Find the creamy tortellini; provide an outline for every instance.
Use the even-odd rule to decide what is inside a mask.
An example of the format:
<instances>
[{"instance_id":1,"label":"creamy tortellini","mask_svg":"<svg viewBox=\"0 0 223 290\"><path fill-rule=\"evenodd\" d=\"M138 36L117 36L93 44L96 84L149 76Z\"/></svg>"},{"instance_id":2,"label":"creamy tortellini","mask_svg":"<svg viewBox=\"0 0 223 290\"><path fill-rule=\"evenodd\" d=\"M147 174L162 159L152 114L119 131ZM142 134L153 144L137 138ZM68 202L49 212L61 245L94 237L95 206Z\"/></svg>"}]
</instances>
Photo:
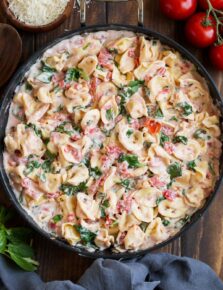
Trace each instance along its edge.
<instances>
[{"instance_id":1,"label":"creamy tortellini","mask_svg":"<svg viewBox=\"0 0 223 290\"><path fill-rule=\"evenodd\" d=\"M62 238L72 246L84 247L90 251L109 249L118 252L146 249L171 237L188 222L195 211L201 208L212 191L219 175L219 159L221 152L219 113L210 96L206 82L198 73L195 67L177 52L156 40L124 31L108 31L76 36L47 50L40 60L30 69L17 89L11 105L5 140L4 164L9 177L14 187L16 196L21 204L41 227L54 236Z\"/></svg>"}]
</instances>

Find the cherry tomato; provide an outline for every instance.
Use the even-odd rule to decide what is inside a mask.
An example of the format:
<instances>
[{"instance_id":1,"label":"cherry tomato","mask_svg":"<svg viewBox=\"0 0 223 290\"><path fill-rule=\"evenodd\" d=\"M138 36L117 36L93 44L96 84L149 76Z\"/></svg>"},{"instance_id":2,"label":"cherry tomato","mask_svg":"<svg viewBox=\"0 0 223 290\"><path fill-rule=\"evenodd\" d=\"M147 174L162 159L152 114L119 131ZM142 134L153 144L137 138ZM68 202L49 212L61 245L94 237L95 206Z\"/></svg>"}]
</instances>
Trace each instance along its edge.
<instances>
[{"instance_id":1,"label":"cherry tomato","mask_svg":"<svg viewBox=\"0 0 223 290\"><path fill-rule=\"evenodd\" d=\"M145 122L145 128L146 126L151 134L155 134L159 133L161 128L161 124L160 123L155 121L156 120L148 119Z\"/></svg>"},{"instance_id":2,"label":"cherry tomato","mask_svg":"<svg viewBox=\"0 0 223 290\"><path fill-rule=\"evenodd\" d=\"M183 20L187 18L192 15L195 11L197 6L197 0L160 0L160 8L163 14L164 14L168 17L175 20Z\"/></svg>"},{"instance_id":3,"label":"cherry tomato","mask_svg":"<svg viewBox=\"0 0 223 290\"><path fill-rule=\"evenodd\" d=\"M218 70L223 70L223 43L222 45L216 46L213 45L210 49L209 55L210 57L210 59L215 68L220 69Z\"/></svg>"},{"instance_id":4,"label":"cherry tomato","mask_svg":"<svg viewBox=\"0 0 223 290\"><path fill-rule=\"evenodd\" d=\"M223 9L223 0L210 0L210 1L212 5L215 9ZM199 4L202 9L207 10L209 8L207 0L199 0Z\"/></svg>"},{"instance_id":5,"label":"cherry tomato","mask_svg":"<svg viewBox=\"0 0 223 290\"><path fill-rule=\"evenodd\" d=\"M210 15L207 20L211 24L205 23L206 19L206 13L202 12L199 12L190 17L187 22L185 28L185 33L186 37L190 43L197 47L203 48L208 46L212 44L216 41L216 28L214 22L214 20Z\"/></svg>"}]
</instances>

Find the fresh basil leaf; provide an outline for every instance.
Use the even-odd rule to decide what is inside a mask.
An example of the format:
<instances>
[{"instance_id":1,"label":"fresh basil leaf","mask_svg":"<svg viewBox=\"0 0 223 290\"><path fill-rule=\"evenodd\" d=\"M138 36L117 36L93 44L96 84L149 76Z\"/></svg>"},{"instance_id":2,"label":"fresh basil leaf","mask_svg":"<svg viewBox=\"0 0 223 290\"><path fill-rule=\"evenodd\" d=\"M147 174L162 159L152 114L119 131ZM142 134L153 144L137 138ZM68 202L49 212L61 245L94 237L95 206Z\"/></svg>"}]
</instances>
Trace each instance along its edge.
<instances>
[{"instance_id":1,"label":"fresh basil leaf","mask_svg":"<svg viewBox=\"0 0 223 290\"><path fill-rule=\"evenodd\" d=\"M20 227L15 227L17 228L13 228L7 229L7 239L11 242L15 244L16 243L23 243L29 240L30 240L32 233L33 233L31 229Z\"/></svg>"},{"instance_id":2,"label":"fresh basil leaf","mask_svg":"<svg viewBox=\"0 0 223 290\"><path fill-rule=\"evenodd\" d=\"M94 244L94 240L96 236L96 234L81 226L75 225L75 229L79 232L81 239L81 240L84 245L89 245Z\"/></svg>"},{"instance_id":3,"label":"fresh basil leaf","mask_svg":"<svg viewBox=\"0 0 223 290\"><path fill-rule=\"evenodd\" d=\"M126 161L128 164L129 168L138 168L144 166L144 164L140 163L138 159L138 156L137 155L125 154L121 154L119 157L118 162L120 163Z\"/></svg>"},{"instance_id":4,"label":"fresh basil leaf","mask_svg":"<svg viewBox=\"0 0 223 290\"><path fill-rule=\"evenodd\" d=\"M163 148L165 144L166 141L167 143L170 139L168 136L161 131L160 136L160 144Z\"/></svg>"},{"instance_id":5,"label":"fresh basil leaf","mask_svg":"<svg viewBox=\"0 0 223 290\"><path fill-rule=\"evenodd\" d=\"M2 252L3 254L6 248L7 240L7 238L6 231L4 227L5 226L0 226L0 255Z\"/></svg>"},{"instance_id":6,"label":"fresh basil leaf","mask_svg":"<svg viewBox=\"0 0 223 290\"><path fill-rule=\"evenodd\" d=\"M12 244L14 243L9 243L8 246L8 251L11 253L13 253L20 256L25 258L28 257L33 258L34 256L34 252L32 248L28 245L24 243L20 243Z\"/></svg>"},{"instance_id":7,"label":"fresh basil leaf","mask_svg":"<svg viewBox=\"0 0 223 290\"><path fill-rule=\"evenodd\" d=\"M0 205L0 222L1 224L5 224L8 221L13 217L13 213L10 209L6 209L5 207Z\"/></svg>"},{"instance_id":8,"label":"fresh basil leaf","mask_svg":"<svg viewBox=\"0 0 223 290\"><path fill-rule=\"evenodd\" d=\"M197 171L195 169L196 165L195 160L191 160L193 161L189 161L187 164L187 169L193 171Z\"/></svg>"},{"instance_id":9,"label":"fresh basil leaf","mask_svg":"<svg viewBox=\"0 0 223 290\"><path fill-rule=\"evenodd\" d=\"M20 267L24 270L27 271L35 271L37 268L38 263L35 261L31 259L22 257L21 256L9 251L9 254L12 260Z\"/></svg>"},{"instance_id":10,"label":"fresh basil leaf","mask_svg":"<svg viewBox=\"0 0 223 290\"><path fill-rule=\"evenodd\" d=\"M65 194L69 196L79 192L86 192L88 188L89 187L87 187L85 182L80 183L78 186L75 186L67 184L62 184L60 188L61 191Z\"/></svg>"},{"instance_id":11,"label":"fresh basil leaf","mask_svg":"<svg viewBox=\"0 0 223 290\"><path fill-rule=\"evenodd\" d=\"M177 177L182 176L182 169L180 164L176 162L171 164L170 164L167 169L167 171L170 176L171 180Z\"/></svg>"},{"instance_id":12,"label":"fresh basil leaf","mask_svg":"<svg viewBox=\"0 0 223 290\"><path fill-rule=\"evenodd\" d=\"M175 136L173 139L173 143L184 143L182 144L187 145L188 139L187 137L178 135L179 136Z\"/></svg>"}]
</instances>

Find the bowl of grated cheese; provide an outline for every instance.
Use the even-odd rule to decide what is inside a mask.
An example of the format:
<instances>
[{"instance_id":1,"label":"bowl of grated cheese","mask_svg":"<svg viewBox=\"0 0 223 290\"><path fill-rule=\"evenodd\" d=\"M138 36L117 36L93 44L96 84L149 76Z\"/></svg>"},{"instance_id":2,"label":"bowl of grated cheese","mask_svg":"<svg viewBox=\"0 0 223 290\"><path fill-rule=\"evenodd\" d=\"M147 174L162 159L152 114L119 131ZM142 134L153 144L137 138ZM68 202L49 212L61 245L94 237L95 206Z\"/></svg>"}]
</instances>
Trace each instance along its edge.
<instances>
[{"instance_id":1,"label":"bowl of grated cheese","mask_svg":"<svg viewBox=\"0 0 223 290\"><path fill-rule=\"evenodd\" d=\"M24 30L34 32L48 31L54 29L67 19L70 15L73 9L74 5L74 0L19 0L1 0L0 5L2 9L11 23L18 28Z\"/></svg>"}]
</instances>

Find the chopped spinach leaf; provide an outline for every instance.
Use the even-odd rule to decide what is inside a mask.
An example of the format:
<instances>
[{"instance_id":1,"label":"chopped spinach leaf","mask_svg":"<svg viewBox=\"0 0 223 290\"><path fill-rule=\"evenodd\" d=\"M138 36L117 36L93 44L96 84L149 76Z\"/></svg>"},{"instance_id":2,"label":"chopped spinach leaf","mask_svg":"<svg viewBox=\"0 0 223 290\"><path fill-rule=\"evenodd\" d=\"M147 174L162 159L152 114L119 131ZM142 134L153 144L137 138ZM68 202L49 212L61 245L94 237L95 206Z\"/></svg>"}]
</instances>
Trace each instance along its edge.
<instances>
[{"instance_id":1,"label":"chopped spinach leaf","mask_svg":"<svg viewBox=\"0 0 223 290\"><path fill-rule=\"evenodd\" d=\"M29 123L25 125L26 130L28 128L32 128L37 136L41 138L42 137L42 133L40 129L37 128L35 124Z\"/></svg>"},{"instance_id":2,"label":"chopped spinach leaf","mask_svg":"<svg viewBox=\"0 0 223 290\"><path fill-rule=\"evenodd\" d=\"M188 139L187 137L178 135L179 136L175 136L173 139L173 143L184 143L182 144L187 145Z\"/></svg>"},{"instance_id":3,"label":"chopped spinach leaf","mask_svg":"<svg viewBox=\"0 0 223 290\"><path fill-rule=\"evenodd\" d=\"M169 120L172 121L176 121L177 123L178 119L174 116Z\"/></svg>"},{"instance_id":4,"label":"chopped spinach leaf","mask_svg":"<svg viewBox=\"0 0 223 290\"><path fill-rule=\"evenodd\" d=\"M209 162L208 165L209 170L212 175L215 176L216 175L213 164L212 162Z\"/></svg>"},{"instance_id":5,"label":"chopped spinach leaf","mask_svg":"<svg viewBox=\"0 0 223 290\"><path fill-rule=\"evenodd\" d=\"M103 201L100 206L101 212L101 217L104 218L106 217L106 211L105 213L106 208L110 207L109 206L109 200L107 199Z\"/></svg>"},{"instance_id":6,"label":"chopped spinach leaf","mask_svg":"<svg viewBox=\"0 0 223 290\"><path fill-rule=\"evenodd\" d=\"M193 171L197 171L195 169L196 165L195 160L191 160L193 161L189 161L187 164L187 169Z\"/></svg>"},{"instance_id":7,"label":"chopped spinach leaf","mask_svg":"<svg viewBox=\"0 0 223 290\"><path fill-rule=\"evenodd\" d=\"M163 113L160 108L158 108L155 113L155 117L158 118L163 118L164 117Z\"/></svg>"},{"instance_id":8,"label":"chopped spinach leaf","mask_svg":"<svg viewBox=\"0 0 223 290\"><path fill-rule=\"evenodd\" d=\"M163 219L162 222L165 227L169 225L170 223L170 221Z\"/></svg>"},{"instance_id":9,"label":"chopped spinach leaf","mask_svg":"<svg viewBox=\"0 0 223 290\"><path fill-rule=\"evenodd\" d=\"M51 67L42 61L42 66L41 71L44 72L51 73L55 73L56 71L56 69Z\"/></svg>"},{"instance_id":10,"label":"chopped spinach leaf","mask_svg":"<svg viewBox=\"0 0 223 290\"><path fill-rule=\"evenodd\" d=\"M94 177L95 179L99 178L102 174L102 171L97 167L93 167L95 168L91 168L90 171L90 176Z\"/></svg>"},{"instance_id":11,"label":"chopped spinach leaf","mask_svg":"<svg viewBox=\"0 0 223 290\"><path fill-rule=\"evenodd\" d=\"M142 231L145 232L148 226L148 223L144 222L143 222L139 225Z\"/></svg>"},{"instance_id":12,"label":"chopped spinach leaf","mask_svg":"<svg viewBox=\"0 0 223 290\"><path fill-rule=\"evenodd\" d=\"M129 129L130 130L127 130L126 134L128 138L133 134L133 130Z\"/></svg>"},{"instance_id":13,"label":"chopped spinach leaf","mask_svg":"<svg viewBox=\"0 0 223 290\"><path fill-rule=\"evenodd\" d=\"M79 232L81 240L84 245L89 245L94 244L94 240L96 236L96 234L83 227L79 225L74 225L75 229Z\"/></svg>"},{"instance_id":14,"label":"chopped spinach leaf","mask_svg":"<svg viewBox=\"0 0 223 290\"><path fill-rule=\"evenodd\" d=\"M182 109L183 113L184 116L188 116L193 113L193 110L191 105L190 105L186 102L181 102L183 103L179 103L178 106Z\"/></svg>"},{"instance_id":15,"label":"chopped spinach leaf","mask_svg":"<svg viewBox=\"0 0 223 290\"><path fill-rule=\"evenodd\" d=\"M76 81L76 82L80 79L78 78L82 78L87 81L89 80L89 78L85 72L81 69L77 68L71 68L67 70L65 77L65 82L67 82Z\"/></svg>"},{"instance_id":16,"label":"chopped spinach leaf","mask_svg":"<svg viewBox=\"0 0 223 290\"><path fill-rule=\"evenodd\" d=\"M161 201L165 200L165 197L163 196L159 196L161 197L158 197L156 201L156 205L158 206Z\"/></svg>"},{"instance_id":17,"label":"chopped spinach leaf","mask_svg":"<svg viewBox=\"0 0 223 290\"><path fill-rule=\"evenodd\" d=\"M27 164L26 165L26 170L25 168L23 172L26 177L28 175L36 169L40 168L41 166L41 164L36 160L29 160Z\"/></svg>"},{"instance_id":18,"label":"chopped spinach leaf","mask_svg":"<svg viewBox=\"0 0 223 290\"><path fill-rule=\"evenodd\" d=\"M203 129L198 129L194 132L193 136L194 138L199 139L206 140L210 139L210 136L207 135L207 131Z\"/></svg>"},{"instance_id":19,"label":"chopped spinach leaf","mask_svg":"<svg viewBox=\"0 0 223 290\"><path fill-rule=\"evenodd\" d=\"M59 214L57 216L56 214L53 218L54 223L56 223L62 220L63 216Z\"/></svg>"},{"instance_id":20,"label":"chopped spinach leaf","mask_svg":"<svg viewBox=\"0 0 223 290\"><path fill-rule=\"evenodd\" d=\"M160 136L160 144L163 148L165 144L166 141L167 143L170 139L168 136L161 131Z\"/></svg>"},{"instance_id":21,"label":"chopped spinach leaf","mask_svg":"<svg viewBox=\"0 0 223 290\"><path fill-rule=\"evenodd\" d=\"M177 177L182 176L182 170L181 165L177 162L170 164L167 169L167 171L170 176L171 180Z\"/></svg>"},{"instance_id":22,"label":"chopped spinach leaf","mask_svg":"<svg viewBox=\"0 0 223 290\"><path fill-rule=\"evenodd\" d=\"M89 187L87 187L85 182L83 182L78 185L79 186L75 186L68 184L62 184L60 188L61 191L65 194L69 196L76 194L74 193L82 192L86 192L88 188Z\"/></svg>"},{"instance_id":23,"label":"chopped spinach leaf","mask_svg":"<svg viewBox=\"0 0 223 290\"><path fill-rule=\"evenodd\" d=\"M122 180L120 183L120 185L122 185L124 187L128 190L130 190L132 187L132 181L129 179L125 179L126 180Z\"/></svg>"},{"instance_id":24,"label":"chopped spinach leaf","mask_svg":"<svg viewBox=\"0 0 223 290\"><path fill-rule=\"evenodd\" d=\"M129 168L138 168L144 166L144 164L140 163L138 159L138 156L137 155L125 154L121 154L119 157L118 162L120 163L126 161L128 164Z\"/></svg>"},{"instance_id":25,"label":"chopped spinach leaf","mask_svg":"<svg viewBox=\"0 0 223 290\"><path fill-rule=\"evenodd\" d=\"M106 118L109 122L110 121L114 119L114 115L112 109L111 108L107 110L106 111Z\"/></svg>"},{"instance_id":26,"label":"chopped spinach leaf","mask_svg":"<svg viewBox=\"0 0 223 290\"><path fill-rule=\"evenodd\" d=\"M183 218L179 220L181 221L179 221L181 225L185 225L186 223L190 222L191 218L191 216L187 215Z\"/></svg>"}]
</instances>

